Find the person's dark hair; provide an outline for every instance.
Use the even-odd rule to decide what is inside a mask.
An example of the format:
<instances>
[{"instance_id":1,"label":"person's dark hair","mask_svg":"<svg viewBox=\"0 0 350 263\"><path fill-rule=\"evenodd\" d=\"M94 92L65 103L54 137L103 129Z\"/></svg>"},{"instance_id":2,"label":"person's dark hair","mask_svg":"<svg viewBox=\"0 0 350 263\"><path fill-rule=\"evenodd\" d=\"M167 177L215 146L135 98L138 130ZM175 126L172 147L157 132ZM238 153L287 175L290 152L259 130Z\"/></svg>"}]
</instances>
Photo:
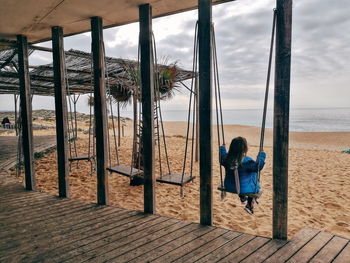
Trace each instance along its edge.
<instances>
[{"instance_id":1,"label":"person's dark hair","mask_svg":"<svg viewBox=\"0 0 350 263\"><path fill-rule=\"evenodd\" d=\"M236 167L240 166L244 157L248 151L248 147L247 140L243 137L235 137L231 142L228 153L224 161L224 166L229 168L232 167Z\"/></svg>"}]
</instances>

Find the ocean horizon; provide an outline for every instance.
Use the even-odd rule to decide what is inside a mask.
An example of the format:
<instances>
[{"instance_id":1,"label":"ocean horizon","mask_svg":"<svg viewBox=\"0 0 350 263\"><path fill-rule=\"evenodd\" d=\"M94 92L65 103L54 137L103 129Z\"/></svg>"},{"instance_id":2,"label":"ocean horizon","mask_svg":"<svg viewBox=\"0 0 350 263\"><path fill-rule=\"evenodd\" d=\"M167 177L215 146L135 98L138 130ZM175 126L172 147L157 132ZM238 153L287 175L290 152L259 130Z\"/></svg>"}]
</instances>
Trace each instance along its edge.
<instances>
[{"instance_id":1,"label":"ocean horizon","mask_svg":"<svg viewBox=\"0 0 350 263\"><path fill-rule=\"evenodd\" d=\"M344 108L299 108L290 110L290 131L303 132L350 132L350 107ZM263 109L231 109L229 110L223 110L223 120L225 125L243 125L261 127L262 119ZM187 121L188 110L162 110L163 121ZM267 112L266 123L266 128L273 128L273 110L269 109ZM132 111L121 111L121 116L132 118ZM215 126L216 122L216 114L213 110L213 119L212 121Z\"/></svg>"},{"instance_id":2,"label":"ocean horizon","mask_svg":"<svg viewBox=\"0 0 350 263\"><path fill-rule=\"evenodd\" d=\"M350 132L350 107L344 107L340 108L290 108L290 131L301 132ZM223 120L225 125L242 125L259 127L261 126L263 110L261 109L230 109L228 110L223 110ZM167 110L162 110L163 121L173 122L182 121L187 121L188 110L182 110L171 109ZM273 128L273 110L268 108L266 122L266 128ZM121 117L133 118L133 112L130 110L126 110L120 109ZM216 123L216 112L213 110L213 117L212 122L214 126ZM78 112L87 114L90 112L82 110ZM114 113L116 116L116 109L114 109ZM9 112L7 111L0 111L0 112Z\"/></svg>"}]
</instances>

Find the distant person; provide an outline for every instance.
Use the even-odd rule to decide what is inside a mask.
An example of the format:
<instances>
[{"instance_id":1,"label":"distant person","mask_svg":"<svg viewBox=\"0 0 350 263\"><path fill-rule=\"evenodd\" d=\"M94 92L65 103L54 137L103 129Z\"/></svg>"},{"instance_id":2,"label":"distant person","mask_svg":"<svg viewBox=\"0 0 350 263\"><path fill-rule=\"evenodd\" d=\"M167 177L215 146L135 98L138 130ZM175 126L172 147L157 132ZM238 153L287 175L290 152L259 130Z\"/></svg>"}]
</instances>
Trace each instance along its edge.
<instances>
[{"instance_id":1,"label":"distant person","mask_svg":"<svg viewBox=\"0 0 350 263\"><path fill-rule=\"evenodd\" d=\"M11 123L8 117L5 117L2 121L2 123L1 123L4 129L5 127L5 129L8 128L9 130Z\"/></svg>"},{"instance_id":2,"label":"distant person","mask_svg":"<svg viewBox=\"0 0 350 263\"><path fill-rule=\"evenodd\" d=\"M246 201L245 211L250 214L254 214L254 203L257 199L248 194L256 193L260 193L260 185L258 179L258 171L264 167L266 155L266 152L259 152L256 161L246 155L248 151L248 147L247 140L242 137L237 137L232 140L229 148L229 152L227 153L225 145L220 146L220 164L225 167L225 175L224 186L226 191L229 192L238 194L243 205Z\"/></svg>"}]
</instances>

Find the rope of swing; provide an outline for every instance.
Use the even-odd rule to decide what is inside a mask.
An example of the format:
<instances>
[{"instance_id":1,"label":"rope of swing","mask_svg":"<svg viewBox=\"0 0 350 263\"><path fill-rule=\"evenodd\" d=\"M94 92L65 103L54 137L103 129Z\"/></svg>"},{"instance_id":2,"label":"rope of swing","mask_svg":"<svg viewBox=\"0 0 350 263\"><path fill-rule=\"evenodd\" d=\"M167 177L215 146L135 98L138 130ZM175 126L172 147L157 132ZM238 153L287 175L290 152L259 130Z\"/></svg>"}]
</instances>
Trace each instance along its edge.
<instances>
[{"instance_id":1,"label":"rope of swing","mask_svg":"<svg viewBox=\"0 0 350 263\"><path fill-rule=\"evenodd\" d=\"M74 129L74 125L72 105L72 101L70 88L69 81L68 72L66 64L66 54L64 54L65 60L64 58L65 70L65 74L66 88L68 97L68 101L69 113L67 116L68 131L68 135L69 147L70 158L72 158L73 154L73 150L76 157L78 156L76 142L76 137ZM72 140L73 142L73 149L72 148ZM72 133L72 137L71 135Z\"/></svg>"},{"instance_id":2,"label":"rope of swing","mask_svg":"<svg viewBox=\"0 0 350 263\"><path fill-rule=\"evenodd\" d=\"M221 145L221 144L225 145L224 126L222 108L221 98L221 94L219 78L219 73L217 57L215 31L213 23L211 26L212 40L212 48L213 46L212 53L213 65L214 85L215 103L216 109L215 114L216 112L216 119L217 123L216 127L217 129L218 145L218 149ZM219 164L220 181L221 185L221 189L222 189L224 189L223 172L222 166L220 165ZM223 199L225 196L225 191L221 190L221 198ZM221 161L220 158L220 150L218 153L219 161ZM221 143L221 139L222 137L222 141Z\"/></svg>"},{"instance_id":3,"label":"rope of swing","mask_svg":"<svg viewBox=\"0 0 350 263\"><path fill-rule=\"evenodd\" d=\"M138 100L141 100L140 83L141 78L140 73L140 36L139 39L138 48L137 55L138 53L137 64L137 71L132 68L129 69L133 72L133 77L135 85L133 92L133 102L135 106L135 102L136 103L136 107L134 106L134 111L138 108L138 116L136 116L136 120L134 120L134 123L136 127L134 127L133 139L132 152L130 168L130 174L132 174L133 168L135 166L135 162L137 161L138 165L136 165L139 173L140 171L141 162L140 155L140 150L141 152L140 145L141 144L137 142L140 142L141 130L141 111L142 109L140 103L138 103ZM137 151L137 159L136 161L135 158L135 154ZM130 180L132 180L134 176L130 176Z\"/></svg>"},{"instance_id":4,"label":"rope of swing","mask_svg":"<svg viewBox=\"0 0 350 263\"><path fill-rule=\"evenodd\" d=\"M108 76L108 72L106 60L105 49L104 43L102 40L102 51L104 59L104 62L103 60L105 70L104 74L106 86L106 91L108 95L108 99L110 103L111 98L110 95L110 88ZM113 166L111 164L112 159L111 156L110 141L109 124L108 109L108 105L106 105L106 109L107 125L107 142L108 148L107 146L108 154L108 159L109 167ZM107 103L109 104L108 101Z\"/></svg>"},{"instance_id":5,"label":"rope of swing","mask_svg":"<svg viewBox=\"0 0 350 263\"><path fill-rule=\"evenodd\" d=\"M273 20L271 37L270 46L269 58L267 75L265 93L262 122L260 138L259 152L263 152L265 133L266 119L267 111L268 99L270 80L272 63L272 59L274 46L275 33L276 23L276 15L277 13L275 7L273 10ZM260 182L260 163L258 163L258 182Z\"/></svg>"},{"instance_id":6,"label":"rope of swing","mask_svg":"<svg viewBox=\"0 0 350 263\"><path fill-rule=\"evenodd\" d=\"M218 74L217 59L216 50L215 35L214 28L212 25L212 39L213 51L214 57L213 55L214 69L214 76L215 94L216 108L217 126L218 142L219 146L221 145L220 136L220 130L219 126L221 126L221 132L223 140L223 144L225 144L223 124L222 106L221 105L220 88ZM266 124L266 120L268 100L269 88L271 72L272 60L273 51L274 43L275 30L276 20L276 9L273 9L273 21L271 38L270 47L268 67L267 77L264 102L262 123L261 130L260 139L259 152L263 151L265 132ZM222 193L222 198L224 195L224 191L223 172L220 164L220 177ZM257 181L260 182L260 163L258 163L258 176ZM219 116L220 120L221 123L219 123ZM220 159L220 152L219 157Z\"/></svg>"},{"instance_id":7,"label":"rope of swing","mask_svg":"<svg viewBox=\"0 0 350 263\"><path fill-rule=\"evenodd\" d=\"M193 58L192 71L194 75L195 73L195 77L192 78L190 88L190 97L188 107L187 123L185 147L183 165L181 183L185 182L184 181L184 177L186 169L187 159L188 150L188 146L190 134L191 109L192 105L192 100L194 92L194 90L197 84L197 78L196 71L197 73L198 55L198 20L196 23L195 29L195 33L193 51ZM190 173L190 178L192 177L193 169L193 153L194 131L195 116L194 112L195 108L195 103L193 103L193 114L192 135L192 144L191 148L192 150L191 154Z\"/></svg>"},{"instance_id":8,"label":"rope of swing","mask_svg":"<svg viewBox=\"0 0 350 263\"><path fill-rule=\"evenodd\" d=\"M160 70L158 66L157 51L155 37L153 31L152 34L152 50L154 66L155 86L155 91L156 97L155 101L156 105L156 113L157 128L158 150L159 159L160 175L161 179L163 175L162 168L161 147L160 135L159 124L160 123L161 130L165 156L166 164L167 164L168 174L171 174L171 171L169 159L165 134L163 121L161 108L161 104L160 99L161 101L160 92Z\"/></svg>"},{"instance_id":9,"label":"rope of swing","mask_svg":"<svg viewBox=\"0 0 350 263\"><path fill-rule=\"evenodd\" d=\"M73 95L73 102L74 118L74 129L75 137L78 138L78 131L77 116L77 112L76 105L80 97L80 93L76 98L76 94L74 92Z\"/></svg>"},{"instance_id":10,"label":"rope of swing","mask_svg":"<svg viewBox=\"0 0 350 263\"><path fill-rule=\"evenodd\" d=\"M156 138L158 142L157 146L158 148L158 158L160 178L162 178L163 174L162 168L161 147L159 128L159 120L158 115L160 95L159 84L158 66L157 59L157 54L155 44L155 38L153 32L151 32L152 38L152 46L151 50L152 56L152 60L154 67L153 66L154 73L153 71L154 78L154 82L155 102L155 108L153 109L155 116L154 114L154 118L156 121Z\"/></svg>"},{"instance_id":11,"label":"rope of swing","mask_svg":"<svg viewBox=\"0 0 350 263\"><path fill-rule=\"evenodd\" d=\"M113 105L112 101L111 88L109 76L109 72L107 60L106 56L104 42L102 46L103 48L104 61L105 69L105 73L107 88L108 100L110 109L110 113L112 118L112 126L114 142L114 148L117 161L118 166L119 164L119 158L117 140L116 138L115 125L113 110ZM107 132L108 148L109 162L109 166L112 167L112 155L110 147L110 140L109 127L108 112L107 115L107 128L108 126Z\"/></svg>"}]
</instances>

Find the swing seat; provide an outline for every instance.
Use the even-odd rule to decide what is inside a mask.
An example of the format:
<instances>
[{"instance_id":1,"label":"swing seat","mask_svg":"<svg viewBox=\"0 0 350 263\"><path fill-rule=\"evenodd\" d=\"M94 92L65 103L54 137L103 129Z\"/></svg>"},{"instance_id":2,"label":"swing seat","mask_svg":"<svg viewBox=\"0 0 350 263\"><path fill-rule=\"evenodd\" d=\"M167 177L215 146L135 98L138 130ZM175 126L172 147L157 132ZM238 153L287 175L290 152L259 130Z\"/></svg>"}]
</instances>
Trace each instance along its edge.
<instances>
[{"instance_id":1,"label":"swing seat","mask_svg":"<svg viewBox=\"0 0 350 263\"><path fill-rule=\"evenodd\" d=\"M260 198L261 194L262 196L262 191L261 191L257 193L247 193L241 194L249 197L257 198ZM224 187L219 186L217 189L220 191L227 192L227 193L238 194L235 192L231 192L227 191Z\"/></svg>"},{"instance_id":2,"label":"swing seat","mask_svg":"<svg viewBox=\"0 0 350 263\"><path fill-rule=\"evenodd\" d=\"M91 161L89 160L96 158L93 156L76 156L78 157L73 157L69 158L70 163L71 162L78 161Z\"/></svg>"},{"instance_id":3,"label":"swing seat","mask_svg":"<svg viewBox=\"0 0 350 263\"><path fill-rule=\"evenodd\" d=\"M160 183L170 184L179 186L183 186L188 183L194 180L195 178L194 176L190 176L186 175L182 176L181 174L168 174L161 177L162 178L157 178L156 181Z\"/></svg>"},{"instance_id":4,"label":"swing seat","mask_svg":"<svg viewBox=\"0 0 350 263\"><path fill-rule=\"evenodd\" d=\"M107 169L108 171L119 174L124 176L131 177L142 175L143 175L143 170L142 170L135 168L131 168L130 166L120 165L114 165L116 166L108 167Z\"/></svg>"}]
</instances>

